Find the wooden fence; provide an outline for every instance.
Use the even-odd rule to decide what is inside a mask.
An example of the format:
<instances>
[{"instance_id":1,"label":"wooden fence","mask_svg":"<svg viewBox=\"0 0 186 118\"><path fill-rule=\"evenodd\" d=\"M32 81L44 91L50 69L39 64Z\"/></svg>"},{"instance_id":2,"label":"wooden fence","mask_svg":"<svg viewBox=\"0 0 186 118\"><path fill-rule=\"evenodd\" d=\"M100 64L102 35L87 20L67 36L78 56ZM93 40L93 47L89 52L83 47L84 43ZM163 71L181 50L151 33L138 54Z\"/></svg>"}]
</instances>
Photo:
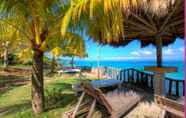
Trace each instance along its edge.
<instances>
[{"instance_id":1,"label":"wooden fence","mask_svg":"<svg viewBox=\"0 0 186 118\"><path fill-rule=\"evenodd\" d=\"M124 83L128 83L141 87L145 89L152 90L153 92L154 88L154 78L153 74L146 72L138 70L133 68L125 69L108 68L104 68L104 74L108 77L106 78L117 79L123 82ZM165 85L166 91L165 91L167 95L175 96L176 97L180 97L184 96L184 80L178 80L166 77L165 80Z\"/></svg>"}]
</instances>

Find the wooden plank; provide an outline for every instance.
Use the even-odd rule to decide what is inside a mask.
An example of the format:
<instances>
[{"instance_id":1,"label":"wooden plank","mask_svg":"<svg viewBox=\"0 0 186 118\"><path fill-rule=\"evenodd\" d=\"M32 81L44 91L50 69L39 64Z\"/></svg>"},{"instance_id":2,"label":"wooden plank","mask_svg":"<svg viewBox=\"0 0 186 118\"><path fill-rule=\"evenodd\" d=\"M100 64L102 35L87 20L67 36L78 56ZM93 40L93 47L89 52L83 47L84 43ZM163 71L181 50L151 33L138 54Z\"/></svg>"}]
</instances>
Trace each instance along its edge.
<instances>
[{"instance_id":1,"label":"wooden plank","mask_svg":"<svg viewBox=\"0 0 186 118\"><path fill-rule=\"evenodd\" d=\"M94 99L93 103L91 105L90 109L86 118L91 118L92 116L92 114L95 108L96 104L96 99Z\"/></svg>"},{"instance_id":2,"label":"wooden plank","mask_svg":"<svg viewBox=\"0 0 186 118\"><path fill-rule=\"evenodd\" d=\"M160 67L150 66L146 66L145 65L144 70L149 71L157 72L166 73L173 72L177 72L177 67Z\"/></svg>"},{"instance_id":3,"label":"wooden plank","mask_svg":"<svg viewBox=\"0 0 186 118\"><path fill-rule=\"evenodd\" d=\"M82 102L85 95L85 92L83 92L77 104L73 113L72 118L75 118L75 116L78 110L81 103Z\"/></svg>"}]
</instances>

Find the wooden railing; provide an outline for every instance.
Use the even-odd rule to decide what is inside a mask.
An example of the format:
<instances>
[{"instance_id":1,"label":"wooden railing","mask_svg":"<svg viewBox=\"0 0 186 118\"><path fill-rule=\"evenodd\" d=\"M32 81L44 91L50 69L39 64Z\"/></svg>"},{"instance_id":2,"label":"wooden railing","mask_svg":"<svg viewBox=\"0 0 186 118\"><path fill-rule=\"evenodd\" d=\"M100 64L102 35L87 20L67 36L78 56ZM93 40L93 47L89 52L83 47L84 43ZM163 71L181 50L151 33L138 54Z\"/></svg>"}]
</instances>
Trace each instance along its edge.
<instances>
[{"instance_id":1,"label":"wooden railing","mask_svg":"<svg viewBox=\"0 0 186 118\"><path fill-rule=\"evenodd\" d=\"M117 79L123 82L124 83L129 83L143 88L149 90L154 90L154 78L153 74L141 71L133 68L125 69L107 68L105 68L105 75L109 76L108 77L108 78ZM178 97L184 96L184 80L178 80L166 77L165 80L165 93L168 95Z\"/></svg>"}]
</instances>

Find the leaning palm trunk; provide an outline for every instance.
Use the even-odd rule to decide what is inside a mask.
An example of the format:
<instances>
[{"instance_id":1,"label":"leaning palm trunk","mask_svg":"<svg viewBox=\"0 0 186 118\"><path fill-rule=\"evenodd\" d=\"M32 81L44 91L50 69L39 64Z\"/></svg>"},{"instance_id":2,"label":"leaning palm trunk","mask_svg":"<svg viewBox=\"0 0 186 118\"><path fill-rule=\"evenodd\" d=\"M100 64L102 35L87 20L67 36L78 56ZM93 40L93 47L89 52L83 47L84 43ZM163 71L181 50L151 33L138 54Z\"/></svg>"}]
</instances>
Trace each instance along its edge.
<instances>
[{"instance_id":1,"label":"leaning palm trunk","mask_svg":"<svg viewBox=\"0 0 186 118\"><path fill-rule=\"evenodd\" d=\"M34 113L39 114L43 112L44 110L44 94L43 77L43 52L42 52L39 50L34 50L33 60L32 73L32 111L33 109Z\"/></svg>"}]
</instances>

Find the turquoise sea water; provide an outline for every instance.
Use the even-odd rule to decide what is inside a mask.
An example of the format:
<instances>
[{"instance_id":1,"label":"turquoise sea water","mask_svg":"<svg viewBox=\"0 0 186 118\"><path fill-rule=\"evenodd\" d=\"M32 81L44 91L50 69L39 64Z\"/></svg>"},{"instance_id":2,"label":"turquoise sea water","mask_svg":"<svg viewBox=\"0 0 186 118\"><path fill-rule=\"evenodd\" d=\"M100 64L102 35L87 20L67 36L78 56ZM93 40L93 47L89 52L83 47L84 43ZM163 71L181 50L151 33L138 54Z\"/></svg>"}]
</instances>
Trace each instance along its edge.
<instances>
[{"instance_id":1,"label":"turquoise sea water","mask_svg":"<svg viewBox=\"0 0 186 118\"><path fill-rule=\"evenodd\" d=\"M134 60L127 61L123 60L125 61L100 61L100 66L105 67L112 67L125 69L128 68L135 68L141 70L145 69L144 68L144 66L156 66L156 62L154 61L132 61ZM183 80L184 78L184 61L165 61L167 62L163 62L163 66L171 66L178 67L178 72L172 73L167 74L166 76L172 78L172 79L176 79ZM97 61L78 60L78 62L76 59L75 64L75 65L80 66L84 66L97 67Z\"/></svg>"}]
</instances>

